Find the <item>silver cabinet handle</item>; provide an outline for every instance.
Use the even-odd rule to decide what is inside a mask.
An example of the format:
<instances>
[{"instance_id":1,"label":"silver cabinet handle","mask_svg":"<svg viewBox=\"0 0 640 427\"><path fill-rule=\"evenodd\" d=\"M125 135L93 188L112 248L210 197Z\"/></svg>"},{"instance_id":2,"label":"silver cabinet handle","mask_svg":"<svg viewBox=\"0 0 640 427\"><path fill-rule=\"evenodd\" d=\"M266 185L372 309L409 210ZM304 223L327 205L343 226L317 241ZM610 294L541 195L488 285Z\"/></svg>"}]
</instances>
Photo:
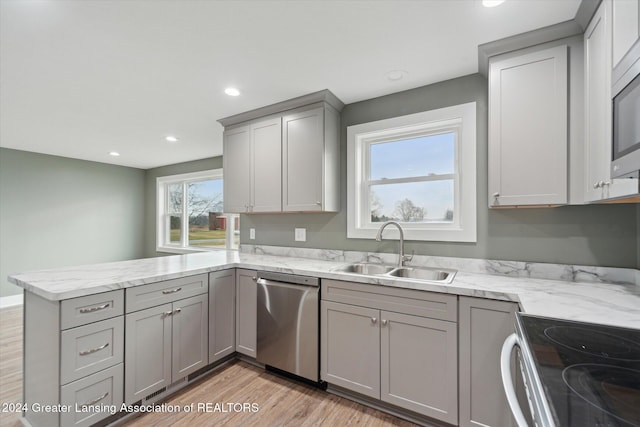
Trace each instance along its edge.
<instances>
[{"instance_id":1,"label":"silver cabinet handle","mask_svg":"<svg viewBox=\"0 0 640 427\"><path fill-rule=\"evenodd\" d=\"M164 294L170 294L178 292L182 290L182 288L180 287L172 290L167 290L161 292Z\"/></svg>"},{"instance_id":2,"label":"silver cabinet handle","mask_svg":"<svg viewBox=\"0 0 640 427\"><path fill-rule=\"evenodd\" d=\"M173 311L165 311L167 312L163 312L161 316L162 318L173 315Z\"/></svg>"},{"instance_id":3,"label":"silver cabinet handle","mask_svg":"<svg viewBox=\"0 0 640 427\"><path fill-rule=\"evenodd\" d=\"M499 198L500 196L501 195L497 192L493 194L494 199L495 198Z\"/></svg>"},{"instance_id":4,"label":"silver cabinet handle","mask_svg":"<svg viewBox=\"0 0 640 427\"><path fill-rule=\"evenodd\" d=\"M596 189L600 187L600 184L597 182L593 184L593 188Z\"/></svg>"},{"instance_id":5,"label":"silver cabinet handle","mask_svg":"<svg viewBox=\"0 0 640 427\"><path fill-rule=\"evenodd\" d=\"M321 201L316 201L316 205L321 205L322 204Z\"/></svg>"},{"instance_id":6,"label":"silver cabinet handle","mask_svg":"<svg viewBox=\"0 0 640 427\"><path fill-rule=\"evenodd\" d=\"M83 314L90 313L108 308L110 305L110 303L109 303L102 304L104 305L93 307L87 308L83 308L78 311Z\"/></svg>"},{"instance_id":7,"label":"silver cabinet handle","mask_svg":"<svg viewBox=\"0 0 640 427\"><path fill-rule=\"evenodd\" d=\"M609 186L611 185L611 181L605 181L607 182L603 182L603 186Z\"/></svg>"},{"instance_id":8,"label":"silver cabinet handle","mask_svg":"<svg viewBox=\"0 0 640 427\"><path fill-rule=\"evenodd\" d=\"M99 347L79 352L79 355L82 356L92 354L101 350L109 346L109 344L108 342Z\"/></svg>"},{"instance_id":9,"label":"silver cabinet handle","mask_svg":"<svg viewBox=\"0 0 640 427\"><path fill-rule=\"evenodd\" d=\"M95 404L105 398L109 395L109 392L105 392L103 395L89 402L84 403L79 406L83 407L91 406Z\"/></svg>"},{"instance_id":10,"label":"silver cabinet handle","mask_svg":"<svg viewBox=\"0 0 640 427\"><path fill-rule=\"evenodd\" d=\"M377 321L377 318L373 317L372 319L371 317L371 321L374 325Z\"/></svg>"},{"instance_id":11,"label":"silver cabinet handle","mask_svg":"<svg viewBox=\"0 0 640 427\"><path fill-rule=\"evenodd\" d=\"M178 309L173 310L172 314L176 314L181 312L182 311L181 308L176 308Z\"/></svg>"},{"instance_id":12,"label":"silver cabinet handle","mask_svg":"<svg viewBox=\"0 0 640 427\"><path fill-rule=\"evenodd\" d=\"M382 319L382 325L385 326L387 325L388 321L387 319Z\"/></svg>"},{"instance_id":13,"label":"silver cabinet handle","mask_svg":"<svg viewBox=\"0 0 640 427\"><path fill-rule=\"evenodd\" d=\"M258 278L255 276L254 275L251 279L255 282L257 282Z\"/></svg>"}]
</instances>

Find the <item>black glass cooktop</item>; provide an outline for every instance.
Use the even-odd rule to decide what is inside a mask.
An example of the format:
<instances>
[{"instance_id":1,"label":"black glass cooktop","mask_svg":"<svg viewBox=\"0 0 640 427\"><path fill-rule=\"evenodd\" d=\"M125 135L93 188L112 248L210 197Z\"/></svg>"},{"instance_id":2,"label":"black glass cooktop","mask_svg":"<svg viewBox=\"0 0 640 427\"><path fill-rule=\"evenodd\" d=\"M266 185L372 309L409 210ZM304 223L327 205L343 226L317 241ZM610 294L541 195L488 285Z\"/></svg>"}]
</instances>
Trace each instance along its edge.
<instances>
[{"instance_id":1,"label":"black glass cooktop","mask_svg":"<svg viewBox=\"0 0 640 427\"><path fill-rule=\"evenodd\" d=\"M623 328L524 315L520 315L520 324L533 357L537 372L557 426L578 427L626 427L631 426L640 427L640 330Z\"/></svg>"}]
</instances>

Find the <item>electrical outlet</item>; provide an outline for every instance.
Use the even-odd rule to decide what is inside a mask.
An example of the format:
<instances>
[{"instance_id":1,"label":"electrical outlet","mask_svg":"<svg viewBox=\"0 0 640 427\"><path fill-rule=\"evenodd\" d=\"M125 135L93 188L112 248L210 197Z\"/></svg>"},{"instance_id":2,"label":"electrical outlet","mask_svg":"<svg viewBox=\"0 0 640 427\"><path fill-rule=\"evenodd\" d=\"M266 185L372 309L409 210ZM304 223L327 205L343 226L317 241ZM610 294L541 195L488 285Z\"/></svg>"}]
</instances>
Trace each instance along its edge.
<instances>
[{"instance_id":1,"label":"electrical outlet","mask_svg":"<svg viewBox=\"0 0 640 427\"><path fill-rule=\"evenodd\" d=\"M295 241L299 241L303 242L306 241L306 228L295 228L294 231L295 231L294 234Z\"/></svg>"},{"instance_id":2,"label":"electrical outlet","mask_svg":"<svg viewBox=\"0 0 640 427\"><path fill-rule=\"evenodd\" d=\"M256 237L255 228L250 228L249 231L249 239L254 240Z\"/></svg>"}]
</instances>

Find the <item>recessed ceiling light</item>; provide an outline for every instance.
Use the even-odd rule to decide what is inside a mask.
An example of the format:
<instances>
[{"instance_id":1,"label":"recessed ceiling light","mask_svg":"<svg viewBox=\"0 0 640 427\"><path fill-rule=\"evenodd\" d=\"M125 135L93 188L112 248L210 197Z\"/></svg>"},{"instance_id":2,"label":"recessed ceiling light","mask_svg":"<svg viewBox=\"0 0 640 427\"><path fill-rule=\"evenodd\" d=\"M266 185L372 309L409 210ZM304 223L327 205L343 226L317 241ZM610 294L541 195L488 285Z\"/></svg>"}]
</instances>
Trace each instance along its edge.
<instances>
[{"instance_id":1,"label":"recessed ceiling light","mask_svg":"<svg viewBox=\"0 0 640 427\"><path fill-rule=\"evenodd\" d=\"M228 95L231 96L235 97L240 95L240 91L236 88L232 87L227 87L224 92Z\"/></svg>"},{"instance_id":2,"label":"recessed ceiling light","mask_svg":"<svg viewBox=\"0 0 640 427\"><path fill-rule=\"evenodd\" d=\"M386 74L386 78L391 81L398 81L404 78L408 73L407 71L401 70L392 70L387 73Z\"/></svg>"},{"instance_id":3,"label":"recessed ceiling light","mask_svg":"<svg viewBox=\"0 0 640 427\"><path fill-rule=\"evenodd\" d=\"M506 0L483 0L482 2L483 6L488 7L488 8L497 6L503 3Z\"/></svg>"},{"instance_id":4,"label":"recessed ceiling light","mask_svg":"<svg viewBox=\"0 0 640 427\"><path fill-rule=\"evenodd\" d=\"M120 155L120 153L115 151L111 151L110 153L109 151L109 155L115 157L121 156Z\"/></svg>"},{"instance_id":5,"label":"recessed ceiling light","mask_svg":"<svg viewBox=\"0 0 640 427\"><path fill-rule=\"evenodd\" d=\"M172 143L178 142L180 140L176 137L171 135L165 137L165 140Z\"/></svg>"}]
</instances>

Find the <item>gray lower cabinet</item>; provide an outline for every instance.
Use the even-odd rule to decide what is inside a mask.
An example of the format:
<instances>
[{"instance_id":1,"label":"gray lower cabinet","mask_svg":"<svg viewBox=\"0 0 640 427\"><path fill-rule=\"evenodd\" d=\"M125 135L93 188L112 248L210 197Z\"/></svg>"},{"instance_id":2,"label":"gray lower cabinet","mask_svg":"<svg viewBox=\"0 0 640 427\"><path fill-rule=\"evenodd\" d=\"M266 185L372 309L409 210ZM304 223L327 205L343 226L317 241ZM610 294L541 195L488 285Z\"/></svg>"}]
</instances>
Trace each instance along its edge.
<instances>
[{"instance_id":1,"label":"gray lower cabinet","mask_svg":"<svg viewBox=\"0 0 640 427\"><path fill-rule=\"evenodd\" d=\"M125 365L125 402L131 404L149 397L208 364L208 289L206 286L202 294L170 302L126 314ZM174 284L165 291L165 295L178 288ZM132 298L131 306L137 307L139 302ZM152 290L160 284L146 285ZM143 295L138 288L130 288ZM130 302L127 293L127 309ZM179 291L172 294L178 296ZM207 280L206 275L202 275Z\"/></svg>"},{"instance_id":2,"label":"gray lower cabinet","mask_svg":"<svg viewBox=\"0 0 640 427\"><path fill-rule=\"evenodd\" d=\"M24 402L29 409L23 413L29 424L35 426L87 426L97 423L112 414L108 408L112 405L119 408L123 401L124 317L124 290L113 291L59 301L51 301L25 291L24 314ZM46 405L65 408L65 412L41 410Z\"/></svg>"},{"instance_id":3,"label":"gray lower cabinet","mask_svg":"<svg viewBox=\"0 0 640 427\"><path fill-rule=\"evenodd\" d=\"M257 294L256 271L252 270L238 269L236 271L236 351L240 353L254 358L256 357L257 337Z\"/></svg>"},{"instance_id":4,"label":"gray lower cabinet","mask_svg":"<svg viewBox=\"0 0 640 427\"><path fill-rule=\"evenodd\" d=\"M321 305L321 331L322 335L321 346L321 378L325 381L373 398L380 398L380 335L378 319L380 310L322 300Z\"/></svg>"},{"instance_id":5,"label":"gray lower cabinet","mask_svg":"<svg viewBox=\"0 0 640 427\"><path fill-rule=\"evenodd\" d=\"M329 280L322 280L321 322L321 378L328 383L411 411L453 424L458 423L458 379L456 307L457 301L455 296L411 290L381 287Z\"/></svg>"},{"instance_id":6,"label":"gray lower cabinet","mask_svg":"<svg viewBox=\"0 0 640 427\"><path fill-rule=\"evenodd\" d=\"M503 389L500 371L500 352L505 338L514 332L515 314L519 307L516 303L468 297L459 297L459 337L460 381L459 385L460 407L459 425L463 427L474 426L487 426L500 427L515 426Z\"/></svg>"},{"instance_id":7,"label":"gray lower cabinet","mask_svg":"<svg viewBox=\"0 0 640 427\"><path fill-rule=\"evenodd\" d=\"M236 290L235 269L222 270L224 271L213 272L209 274L209 363L213 363L235 352L235 338Z\"/></svg>"}]
</instances>

